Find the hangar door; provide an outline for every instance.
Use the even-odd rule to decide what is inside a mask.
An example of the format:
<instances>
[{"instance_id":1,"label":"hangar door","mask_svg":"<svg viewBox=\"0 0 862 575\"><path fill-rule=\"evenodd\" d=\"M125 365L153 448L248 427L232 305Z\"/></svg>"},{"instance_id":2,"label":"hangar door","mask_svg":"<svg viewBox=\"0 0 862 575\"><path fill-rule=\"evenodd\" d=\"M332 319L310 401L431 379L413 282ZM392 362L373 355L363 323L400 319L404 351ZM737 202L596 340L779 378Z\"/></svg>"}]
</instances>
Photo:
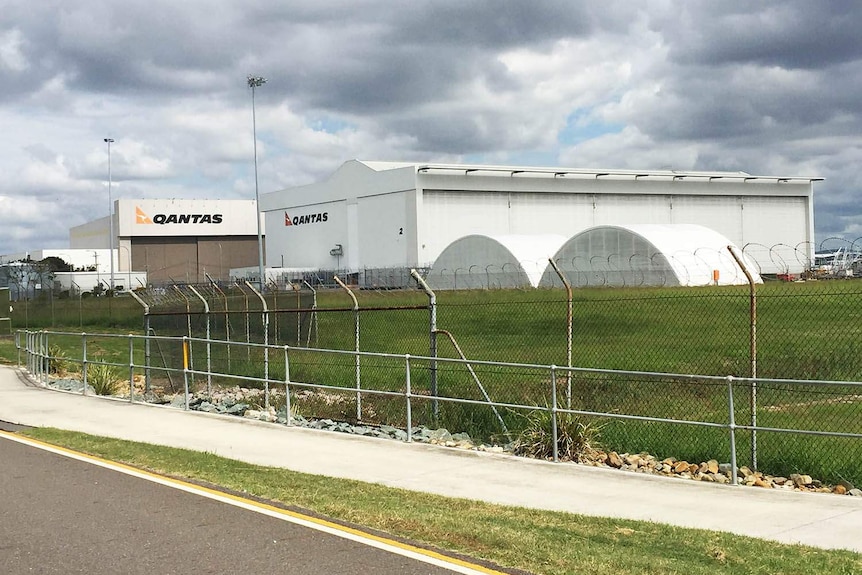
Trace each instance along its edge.
<instances>
[{"instance_id":1,"label":"hangar door","mask_svg":"<svg viewBox=\"0 0 862 575\"><path fill-rule=\"evenodd\" d=\"M198 278L198 260L197 237L147 237L145 238L133 238L131 251L132 265L133 269L147 271L148 282L174 282L199 283L204 278Z\"/></svg>"}]
</instances>

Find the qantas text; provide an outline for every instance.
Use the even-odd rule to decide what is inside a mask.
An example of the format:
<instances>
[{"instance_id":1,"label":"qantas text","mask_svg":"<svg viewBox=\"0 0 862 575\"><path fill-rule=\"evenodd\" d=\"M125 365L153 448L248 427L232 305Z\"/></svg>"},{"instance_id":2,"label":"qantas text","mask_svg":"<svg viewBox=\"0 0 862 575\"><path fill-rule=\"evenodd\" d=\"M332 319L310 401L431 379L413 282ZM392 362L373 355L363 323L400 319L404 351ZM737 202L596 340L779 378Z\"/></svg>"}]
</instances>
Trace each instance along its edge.
<instances>
[{"instance_id":1,"label":"qantas text","mask_svg":"<svg viewBox=\"0 0 862 575\"><path fill-rule=\"evenodd\" d=\"M328 221L328 212L317 213L291 217L285 211L285 226L299 225L311 223L319 223Z\"/></svg>"},{"instance_id":2,"label":"qantas text","mask_svg":"<svg viewBox=\"0 0 862 575\"><path fill-rule=\"evenodd\" d=\"M153 223L161 225L168 224L206 224L204 223L219 224L223 222L223 214L155 214L152 219Z\"/></svg>"}]
</instances>

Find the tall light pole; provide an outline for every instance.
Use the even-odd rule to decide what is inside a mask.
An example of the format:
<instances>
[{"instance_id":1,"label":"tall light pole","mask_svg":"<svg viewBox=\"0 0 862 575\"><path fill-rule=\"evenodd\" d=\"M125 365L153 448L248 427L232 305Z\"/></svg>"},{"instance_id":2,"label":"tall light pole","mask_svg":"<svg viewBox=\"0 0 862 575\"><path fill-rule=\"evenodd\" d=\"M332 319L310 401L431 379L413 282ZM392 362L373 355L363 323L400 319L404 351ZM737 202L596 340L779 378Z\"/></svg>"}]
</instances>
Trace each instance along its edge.
<instances>
[{"instance_id":1,"label":"tall light pole","mask_svg":"<svg viewBox=\"0 0 862 575\"><path fill-rule=\"evenodd\" d=\"M247 80L247 84L251 88L252 98L253 126L254 152L255 199L256 201L255 207L257 223L257 227L259 260L259 278L261 291L263 291L265 283L265 278L262 231L260 217L257 154L255 99L255 89L266 83L267 79L259 76L248 75Z\"/></svg>"},{"instance_id":2,"label":"tall light pole","mask_svg":"<svg viewBox=\"0 0 862 575\"><path fill-rule=\"evenodd\" d=\"M109 248L110 270L110 275L109 296L113 297L114 284L114 259L113 250L114 238L113 215L112 188L111 157L111 144L115 141L111 138L104 138L104 142L107 144L108 156L108 175L109 225Z\"/></svg>"}]
</instances>

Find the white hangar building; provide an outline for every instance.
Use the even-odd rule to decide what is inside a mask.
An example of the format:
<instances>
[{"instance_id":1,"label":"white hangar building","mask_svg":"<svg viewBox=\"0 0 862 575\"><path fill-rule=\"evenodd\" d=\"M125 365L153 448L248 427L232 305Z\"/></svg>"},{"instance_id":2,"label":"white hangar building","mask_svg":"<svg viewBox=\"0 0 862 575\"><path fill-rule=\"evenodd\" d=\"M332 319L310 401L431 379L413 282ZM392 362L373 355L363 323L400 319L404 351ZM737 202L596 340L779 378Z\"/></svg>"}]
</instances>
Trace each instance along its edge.
<instances>
[{"instance_id":1,"label":"white hangar building","mask_svg":"<svg viewBox=\"0 0 862 575\"><path fill-rule=\"evenodd\" d=\"M698 224L720 233L756 260L762 273L801 272L814 257L813 184L819 177L756 176L741 172L688 172L664 170L600 170L422 163L398 163L351 160L345 163L325 181L262 195L260 206L266 217L268 265L289 268L359 271L371 268L430 266L449 244L467 235L499 236L549 234L570 237L595 226L645 224Z\"/></svg>"},{"instance_id":2,"label":"white hangar building","mask_svg":"<svg viewBox=\"0 0 862 575\"><path fill-rule=\"evenodd\" d=\"M110 241L112 226L108 216L74 227L70 229L70 247L80 249L89 249L114 247L117 276L135 271L146 272L149 282L172 281L196 283L206 282L206 273L215 279L227 279L231 269L258 265L257 209L255 200L193 199L119 199L114 201L112 218L114 239Z\"/></svg>"}]
</instances>

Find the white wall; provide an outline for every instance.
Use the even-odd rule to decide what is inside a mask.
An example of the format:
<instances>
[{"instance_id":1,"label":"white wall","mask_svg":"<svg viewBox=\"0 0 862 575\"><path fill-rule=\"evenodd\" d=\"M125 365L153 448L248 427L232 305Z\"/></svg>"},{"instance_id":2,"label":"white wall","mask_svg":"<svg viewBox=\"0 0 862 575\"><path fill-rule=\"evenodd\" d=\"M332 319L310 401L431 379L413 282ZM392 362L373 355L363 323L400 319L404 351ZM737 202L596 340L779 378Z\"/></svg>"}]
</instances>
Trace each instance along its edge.
<instances>
[{"instance_id":1,"label":"white wall","mask_svg":"<svg viewBox=\"0 0 862 575\"><path fill-rule=\"evenodd\" d=\"M408 238L416 232L409 225L408 210L408 191L384 195L359 198L358 203L357 237L359 248L359 260L350 262L352 266L371 268L403 266L415 265L415 260L408 251Z\"/></svg>"},{"instance_id":2,"label":"white wall","mask_svg":"<svg viewBox=\"0 0 862 575\"><path fill-rule=\"evenodd\" d=\"M245 236L257 234L256 205L255 200L181 199L120 199L115 202L116 218L115 234L121 237L147 236L152 237L189 236L223 236L240 235Z\"/></svg>"},{"instance_id":3,"label":"white wall","mask_svg":"<svg viewBox=\"0 0 862 575\"><path fill-rule=\"evenodd\" d=\"M415 265L416 226L415 215L410 213L411 197L415 195L415 168L409 164L386 164L387 170L378 171L361 162L351 161L323 182L266 194L261 197L261 207L264 211L267 225L266 257L268 265L296 268L335 269L356 269L364 267L387 267ZM315 220L289 226L285 225L285 215L294 218L326 213L326 221ZM341 245L342 256L329 254Z\"/></svg>"},{"instance_id":4,"label":"white wall","mask_svg":"<svg viewBox=\"0 0 862 575\"><path fill-rule=\"evenodd\" d=\"M595 225L688 223L702 225L719 232L740 247L755 243L770 247L787 243L790 251L773 265L767 253L763 273L802 270L805 251L813 251L812 183L806 179L760 178L738 173L668 173L600 175L520 171L469 170L448 166L420 171L417 165L364 163L355 161L346 163L326 181L265 195L260 202L268 217L267 262L291 267L348 268L429 265L453 241L466 235L557 234L569 237ZM285 211L292 215L325 211L330 214L326 222L287 227L283 223ZM344 251L343 259L327 255L339 243Z\"/></svg>"},{"instance_id":5,"label":"white wall","mask_svg":"<svg viewBox=\"0 0 862 575\"><path fill-rule=\"evenodd\" d=\"M108 249L110 246L110 219L107 216L70 228L70 248L75 249Z\"/></svg>"}]
</instances>

